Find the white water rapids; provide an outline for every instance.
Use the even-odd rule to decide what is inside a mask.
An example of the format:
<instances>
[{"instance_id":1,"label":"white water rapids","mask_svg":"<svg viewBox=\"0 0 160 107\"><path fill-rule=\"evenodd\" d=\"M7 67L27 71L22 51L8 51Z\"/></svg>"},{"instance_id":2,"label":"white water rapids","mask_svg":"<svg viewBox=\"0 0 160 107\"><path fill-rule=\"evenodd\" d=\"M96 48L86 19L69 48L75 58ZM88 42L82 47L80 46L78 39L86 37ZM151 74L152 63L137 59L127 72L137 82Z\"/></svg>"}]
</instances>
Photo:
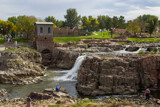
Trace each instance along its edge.
<instances>
[{"instance_id":1,"label":"white water rapids","mask_svg":"<svg viewBox=\"0 0 160 107\"><path fill-rule=\"evenodd\" d=\"M86 55L81 55L83 56L80 56L77 58L75 63L72 69L71 70L67 70L64 72L68 72L67 73L59 77L56 77L55 80L62 81L76 81L77 77L77 73L83 61L84 59L85 61Z\"/></svg>"}]
</instances>

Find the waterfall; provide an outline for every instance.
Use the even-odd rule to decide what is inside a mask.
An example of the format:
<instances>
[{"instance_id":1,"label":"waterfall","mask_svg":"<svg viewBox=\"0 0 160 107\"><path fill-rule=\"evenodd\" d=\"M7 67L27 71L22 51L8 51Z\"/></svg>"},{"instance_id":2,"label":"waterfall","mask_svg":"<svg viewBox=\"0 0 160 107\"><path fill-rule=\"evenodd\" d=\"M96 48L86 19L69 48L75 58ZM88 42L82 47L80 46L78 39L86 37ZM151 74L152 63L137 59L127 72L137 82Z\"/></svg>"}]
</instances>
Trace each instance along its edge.
<instances>
[{"instance_id":1,"label":"waterfall","mask_svg":"<svg viewBox=\"0 0 160 107\"><path fill-rule=\"evenodd\" d=\"M63 81L75 81L77 78L77 73L83 61L84 59L85 61L86 55L81 55L83 56L80 56L77 58L73 67L71 70L67 70L66 72L68 72L62 76L56 78L56 80Z\"/></svg>"}]
</instances>

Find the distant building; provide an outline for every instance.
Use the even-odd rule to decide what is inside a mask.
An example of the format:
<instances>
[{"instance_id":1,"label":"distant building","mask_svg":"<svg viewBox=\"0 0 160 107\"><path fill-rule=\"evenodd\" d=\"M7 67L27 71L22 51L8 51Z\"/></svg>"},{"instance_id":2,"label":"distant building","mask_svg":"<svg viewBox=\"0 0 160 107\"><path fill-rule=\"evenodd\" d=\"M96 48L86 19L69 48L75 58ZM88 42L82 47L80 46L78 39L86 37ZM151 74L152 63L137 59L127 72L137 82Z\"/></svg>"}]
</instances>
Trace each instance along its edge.
<instances>
[{"instance_id":1,"label":"distant building","mask_svg":"<svg viewBox=\"0 0 160 107\"><path fill-rule=\"evenodd\" d=\"M36 35L35 39L37 51L41 52L42 53L48 51L48 52L52 52L53 50L54 45L53 38L53 23L51 22L36 22L35 25L35 37Z\"/></svg>"},{"instance_id":2,"label":"distant building","mask_svg":"<svg viewBox=\"0 0 160 107\"><path fill-rule=\"evenodd\" d=\"M53 36L53 23L51 22L36 22L35 25L35 30L36 36Z\"/></svg>"},{"instance_id":3,"label":"distant building","mask_svg":"<svg viewBox=\"0 0 160 107\"><path fill-rule=\"evenodd\" d=\"M77 28L72 29L66 28L54 28L53 31L53 36L56 37L68 37L79 36L79 29Z\"/></svg>"},{"instance_id":4,"label":"distant building","mask_svg":"<svg viewBox=\"0 0 160 107\"><path fill-rule=\"evenodd\" d=\"M121 29L115 28L117 29L112 29L113 34L121 35L126 33L126 29Z\"/></svg>"}]
</instances>

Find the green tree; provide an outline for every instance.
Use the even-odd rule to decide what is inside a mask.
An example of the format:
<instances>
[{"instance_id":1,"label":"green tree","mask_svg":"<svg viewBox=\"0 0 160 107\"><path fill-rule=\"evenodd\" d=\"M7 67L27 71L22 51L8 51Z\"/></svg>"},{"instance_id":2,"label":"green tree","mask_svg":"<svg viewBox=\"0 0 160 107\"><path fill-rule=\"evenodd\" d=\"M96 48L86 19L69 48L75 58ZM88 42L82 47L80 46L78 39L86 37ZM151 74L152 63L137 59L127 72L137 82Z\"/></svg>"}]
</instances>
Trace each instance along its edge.
<instances>
[{"instance_id":1,"label":"green tree","mask_svg":"<svg viewBox=\"0 0 160 107\"><path fill-rule=\"evenodd\" d=\"M18 16L18 19L17 24L19 28L17 29L21 31L20 32L25 34L27 38L31 37L34 33L35 27L34 25L37 20L34 16L27 16L23 15L25 16Z\"/></svg>"},{"instance_id":2,"label":"green tree","mask_svg":"<svg viewBox=\"0 0 160 107\"><path fill-rule=\"evenodd\" d=\"M143 32L143 30L148 31L148 32L150 35L155 31L156 27L158 24L158 17L153 15L142 15L144 16L140 16L136 18L141 21L141 25L140 26L142 30Z\"/></svg>"},{"instance_id":3,"label":"green tree","mask_svg":"<svg viewBox=\"0 0 160 107\"><path fill-rule=\"evenodd\" d=\"M97 19L99 23L99 28L103 30L106 28L105 22L106 18L106 16L102 15L100 15L100 17L99 15Z\"/></svg>"},{"instance_id":4,"label":"green tree","mask_svg":"<svg viewBox=\"0 0 160 107\"><path fill-rule=\"evenodd\" d=\"M126 28L126 24L125 21L124 16L120 16L118 19L118 28L125 29Z\"/></svg>"},{"instance_id":5,"label":"green tree","mask_svg":"<svg viewBox=\"0 0 160 107\"><path fill-rule=\"evenodd\" d=\"M118 28L119 23L118 25L118 23L119 21L117 16L113 16L112 20L112 24L113 28Z\"/></svg>"},{"instance_id":6,"label":"green tree","mask_svg":"<svg viewBox=\"0 0 160 107\"><path fill-rule=\"evenodd\" d=\"M139 34L140 32L141 29L140 29L138 20L136 19L137 20L130 21L128 22L127 31L131 32L132 33L136 36L138 32Z\"/></svg>"},{"instance_id":7,"label":"green tree","mask_svg":"<svg viewBox=\"0 0 160 107\"><path fill-rule=\"evenodd\" d=\"M67 20L65 20L66 26L72 29L77 26L79 25L81 17L80 19L80 15L79 17L78 14L76 10L77 9L71 9L71 8L67 10L67 14L63 17Z\"/></svg>"},{"instance_id":8,"label":"green tree","mask_svg":"<svg viewBox=\"0 0 160 107\"><path fill-rule=\"evenodd\" d=\"M0 33L4 35L12 34L11 33L13 30L15 33L16 30L14 29L16 29L13 23L9 21L4 21L0 20Z\"/></svg>"},{"instance_id":9,"label":"green tree","mask_svg":"<svg viewBox=\"0 0 160 107\"><path fill-rule=\"evenodd\" d=\"M106 16L105 25L106 23L106 28L107 30L111 30L112 26L112 18L108 16Z\"/></svg>"},{"instance_id":10,"label":"green tree","mask_svg":"<svg viewBox=\"0 0 160 107\"><path fill-rule=\"evenodd\" d=\"M9 17L8 20L9 21L13 23L14 24L18 23L17 22L17 17L15 16L11 16L13 17Z\"/></svg>"},{"instance_id":11,"label":"green tree","mask_svg":"<svg viewBox=\"0 0 160 107\"><path fill-rule=\"evenodd\" d=\"M49 16L45 18L45 21L48 22L53 22L55 25L56 20L55 17L51 16Z\"/></svg>"},{"instance_id":12,"label":"green tree","mask_svg":"<svg viewBox=\"0 0 160 107\"><path fill-rule=\"evenodd\" d=\"M147 21L147 28L150 35L151 37L152 33L156 30L156 27L158 23L158 17L157 16L153 16L152 18Z\"/></svg>"}]
</instances>

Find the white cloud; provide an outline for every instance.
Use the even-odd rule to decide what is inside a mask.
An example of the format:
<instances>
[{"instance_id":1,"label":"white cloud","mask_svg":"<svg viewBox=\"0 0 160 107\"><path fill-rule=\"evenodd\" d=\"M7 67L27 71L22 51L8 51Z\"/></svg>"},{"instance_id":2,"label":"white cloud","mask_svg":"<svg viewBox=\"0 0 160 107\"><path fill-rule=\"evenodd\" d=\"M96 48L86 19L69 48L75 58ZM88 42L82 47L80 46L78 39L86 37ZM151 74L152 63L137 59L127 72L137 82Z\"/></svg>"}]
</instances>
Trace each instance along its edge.
<instances>
[{"instance_id":1,"label":"white cloud","mask_svg":"<svg viewBox=\"0 0 160 107\"><path fill-rule=\"evenodd\" d=\"M146 6L146 7L142 9L143 8L141 8L134 10L128 11L125 15L127 19L134 19L139 16L144 14L148 14L155 15L160 17L160 10L159 12L160 8L160 7L154 7Z\"/></svg>"},{"instance_id":2,"label":"white cloud","mask_svg":"<svg viewBox=\"0 0 160 107\"><path fill-rule=\"evenodd\" d=\"M39 18L43 18L42 19L48 16L53 16L58 19L64 19L64 15L66 14L66 10L69 8L76 8L78 12L81 16L87 16L91 15L95 17L98 15L121 16L119 15L121 15L125 16L127 20L133 19L140 15L147 14L151 14L156 15L160 17L160 4L158 0L122 0L124 1L116 0L0 0L0 19L5 20L9 17L11 16L26 15L33 15Z\"/></svg>"}]
</instances>

